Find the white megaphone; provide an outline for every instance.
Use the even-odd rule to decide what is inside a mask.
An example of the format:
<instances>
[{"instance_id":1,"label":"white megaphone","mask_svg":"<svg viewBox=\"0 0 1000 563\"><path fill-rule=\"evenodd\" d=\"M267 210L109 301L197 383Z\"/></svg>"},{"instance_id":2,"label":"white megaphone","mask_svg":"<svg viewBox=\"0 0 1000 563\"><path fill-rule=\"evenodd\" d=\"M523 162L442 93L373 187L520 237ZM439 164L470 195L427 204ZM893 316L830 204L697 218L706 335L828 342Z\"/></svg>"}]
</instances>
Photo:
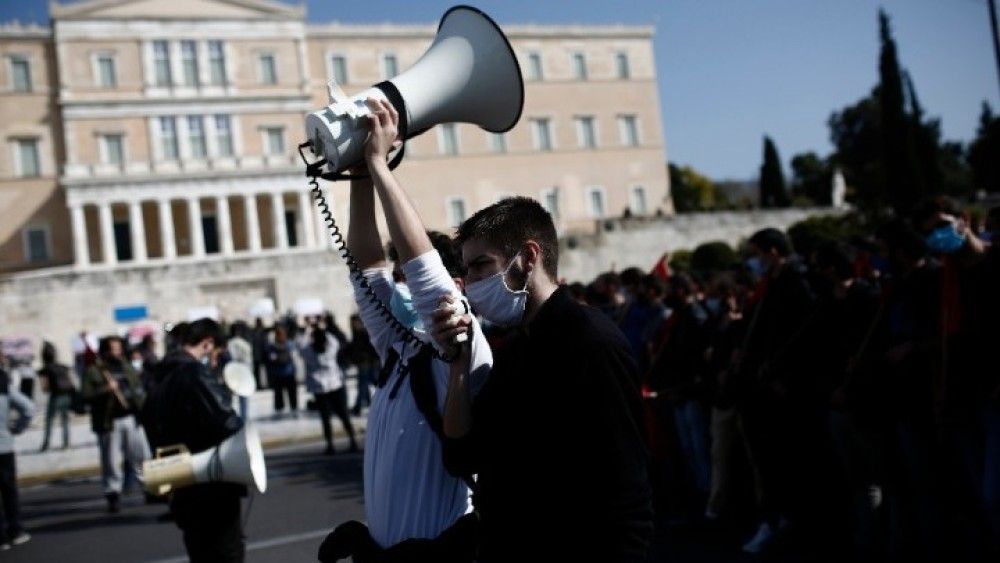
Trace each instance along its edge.
<instances>
[{"instance_id":1,"label":"white megaphone","mask_svg":"<svg viewBox=\"0 0 1000 563\"><path fill-rule=\"evenodd\" d=\"M242 362L229 361L223 371L223 378L226 385L232 392L241 397L249 397L253 395L256 389L256 383L251 368Z\"/></svg>"},{"instance_id":2,"label":"white megaphone","mask_svg":"<svg viewBox=\"0 0 1000 563\"><path fill-rule=\"evenodd\" d=\"M307 142L299 147L300 153L305 146L322 159L312 164L313 170L327 179L341 179L340 173L363 159L363 146L368 134L368 118L371 113L366 103L368 98L389 100L400 115L399 136L405 141L438 124L453 122L471 123L491 132L501 133L510 130L518 122L523 108L524 94L523 82L516 56L508 40L495 22L480 10L466 6L457 6L448 10L441 19L435 40L424 55L408 71L348 98L332 80L329 89L332 103L321 110L308 115L305 124ZM395 163L403 155L399 151Z\"/></svg>"},{"instance_id":3,"label":"white megaphone","mask_svg":"<svg viewBox=\"0 0 1000 563\"><path fill-rule=\"evenodd\" d=\"M262 493L266 491L267 484L265 463L259 435L253 427L244 426L240 431L215 447L193 455L182 445L156 449L156 458L143 462L144 489L151 494L163 495L173 490L200 483L227 482L255 486Z\"/></svg>"}]
</instances>

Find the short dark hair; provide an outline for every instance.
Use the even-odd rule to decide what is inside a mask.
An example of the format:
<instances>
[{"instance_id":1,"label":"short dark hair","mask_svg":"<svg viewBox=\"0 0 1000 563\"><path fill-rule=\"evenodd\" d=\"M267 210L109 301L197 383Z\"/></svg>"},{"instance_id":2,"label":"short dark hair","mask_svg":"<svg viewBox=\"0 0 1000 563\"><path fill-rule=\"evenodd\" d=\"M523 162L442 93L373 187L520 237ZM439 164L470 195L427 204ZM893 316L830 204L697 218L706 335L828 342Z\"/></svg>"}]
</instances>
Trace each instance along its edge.
<instances>
[{"instance_id":1,"label":"short dark hair","mask_svg":"<svg viewBox=\"0 0 1000 563\"><path fill-rule=\"evenodd\" d=\"M787 236L780 230L773 228L765 228L754 233L748 241L764 253L770 252L773 248L781 257L788 257L792 252L792 248Z\"/></svg>"},{"instance_id":2,"label":"short dark hair","mask_svg":"<svg viewBox=\"0 0 1000 563\"><path fill-rule=\"evenodd\" d=\"M187 329L182 335L182 344L186 346L194 346L206 339L211 339L216 346L222 345L225 341L224 335L221 325L217 322L209 318L202 318L188 324Z\"/></svg>"},{"instance_id":3,"label":"short dark hair","mask_svg":"<svg viewBox=\"0 0 1000 563\"><path fill-rule=\"evenodd\" d=\"M914 227L919 231L924 230L924 224L938 215L943 214L958 216L962 215L962 210L956 201L946 196L937 196L924 199L918 204L911 214L911 219Z\"/></svg>"},{"instance_id":4,"label":"short dark hair","mask_svg":"<svg viewBox=\"0 0 1000 563\"><path fill-rule=\"evenodd\" d=\"M438 231L427 231L427 235L433 247L439 254L443 264L449 275L455 278L459 278L464 277L466 270L462 261L458 247L453 239L446 234ZM387 255L392 262L399 262L398 252L394 244L390 241L387 246Z\"/></svg>"},{"instance_id":5,"label":"short dark hair","mask_svg":"<svg viewBox=\"0 0 1000 563\"><path fill-rule=\"evenodd\" d=\"M854 275L853 265L848 251L839 243L835 241L826 241L819 246L815 251L813 255L814 262L819 269L833 268L837 276L841 280L846 280L851 279Z\"/></svg>"},{"instance_id":6,"label":"short dark hair","mask_svg":"<svg viewBox=\"0 0 1000 563\"><path fill-rule=\"evenodd\" d=\"M526 197L509 197L478 211L459 226L456 238L457 245L461 246L467 241L473 239L481 240L500 251L506 259L511 260L527 240L534 240L542 249L542 267L552 280L558 279L558 236L551 216L536 200Z\"/></svg>"}]
</instances>

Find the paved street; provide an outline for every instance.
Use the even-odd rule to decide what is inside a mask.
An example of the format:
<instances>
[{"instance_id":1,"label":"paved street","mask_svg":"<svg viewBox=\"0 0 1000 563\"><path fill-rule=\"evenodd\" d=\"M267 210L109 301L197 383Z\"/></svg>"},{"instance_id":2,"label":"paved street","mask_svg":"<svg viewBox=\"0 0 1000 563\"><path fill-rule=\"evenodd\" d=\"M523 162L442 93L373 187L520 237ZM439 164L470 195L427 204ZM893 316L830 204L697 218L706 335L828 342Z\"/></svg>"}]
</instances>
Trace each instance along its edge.
<instances>
[{"instance_id":1,"label":"paved street","mask_svg":"<svg viewBox=\"0 0 1000 563\"><path fill-rule=\"evenodd\" d=\"M32 541L0 556L4 561L19 562L186 562L180 533L173 523L157 521L157 517L165 512L164 505L145 505L139 496L127 498L120 514L108 515L96 477L22 488L23 522L33 536ZM322 445L317 442L274 449L267 453L269 489L266 495L254 495L248 515L244 504L248 545L247 561L253 563L314 561L321 540L334 525L348 519L363 519L362 490L362 456L358 454L321 455ZM735 542L705 541L703 534L691 530L673 529L667 534L662 525L650 560L677 562L727 562L744 560L734 549ZM346 440L337 446L346 452Z\"/></svg>"}]
</instances>

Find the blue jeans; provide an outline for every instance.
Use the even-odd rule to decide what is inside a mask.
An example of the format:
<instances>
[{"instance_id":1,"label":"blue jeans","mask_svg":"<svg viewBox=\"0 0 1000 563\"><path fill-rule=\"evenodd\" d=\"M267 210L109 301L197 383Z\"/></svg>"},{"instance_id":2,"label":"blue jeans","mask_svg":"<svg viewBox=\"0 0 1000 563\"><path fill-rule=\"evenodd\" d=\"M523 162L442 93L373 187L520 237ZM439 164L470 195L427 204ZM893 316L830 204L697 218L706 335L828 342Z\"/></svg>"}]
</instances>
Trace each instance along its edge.
<instances>
[{"instance_id":1,"label":"blue jeans","mask_svg":"<svg viewBox=\"0 0 1000 563\"><path fill-rule=\"evenodd\" d=\"M353 409L359 410L363 407L370 406L371 402L370 386L375 383L379 368L375 366L369 367L359 367L357 377L357 392Z\"/></svg>"},{"instance_id":2,"label":"blue jeans","mask_svg":"<svg viewBox=\"0 0 1000 563\"><path fill-rule=\"evenodd\" d=\"M710 459L707 417L704 407L698 402L694 400L688 400L673 407L676 428L683 456L693 479L693 483L699 492L707 495L710 489Z\"/></svg>"}]
</instances>

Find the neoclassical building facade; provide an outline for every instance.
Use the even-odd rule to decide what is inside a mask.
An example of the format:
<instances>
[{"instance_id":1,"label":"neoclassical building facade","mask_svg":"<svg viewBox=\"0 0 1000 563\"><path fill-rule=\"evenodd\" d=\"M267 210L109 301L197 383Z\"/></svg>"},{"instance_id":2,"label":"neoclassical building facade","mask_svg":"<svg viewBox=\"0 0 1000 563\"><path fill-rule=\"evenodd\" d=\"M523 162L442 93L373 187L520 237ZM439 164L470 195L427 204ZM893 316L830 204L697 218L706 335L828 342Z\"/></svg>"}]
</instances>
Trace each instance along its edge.
<instances>
[{"instance_id":1,"label":"neoclassical building facade","mask_svg":"<svg viewBox=\"0 0 1000 563\"><path fill-rule=\"evenodd\" d=\"M306 24L305 8L271 0L87 0L51 3L49 26L0 25L0 168L0 324L45 331L51 322L68 323L65 330L110 329L115 322L109 310L140 303L154 320L174 320L192 307L214 306L228 317L244 316L249 302L269 297L283 310L302 297L318 297L341 314L349 314L346 288L330 289L330 276L346 285L343 269L308 191L295 147L301 141L304 115L327 104L326 83L333 78L350 94L406 70L422 55L434 37L435 25ZM534 196L553 213L562 232L591 231L602 217L672 213L652 46L653 28L630 26L527 26L502 24L515 49L525 79L526 99L522 120L512 131L498 136L464 124L443 124L408 143L408 156L397 172L428 226L447 232L473 212L509 194ZM346 227L346 186L323 183L337 218ZM46 318L60 302L63 320ZM301 276L300 267L317 275Z\"/></svg>"}]
</instances>

